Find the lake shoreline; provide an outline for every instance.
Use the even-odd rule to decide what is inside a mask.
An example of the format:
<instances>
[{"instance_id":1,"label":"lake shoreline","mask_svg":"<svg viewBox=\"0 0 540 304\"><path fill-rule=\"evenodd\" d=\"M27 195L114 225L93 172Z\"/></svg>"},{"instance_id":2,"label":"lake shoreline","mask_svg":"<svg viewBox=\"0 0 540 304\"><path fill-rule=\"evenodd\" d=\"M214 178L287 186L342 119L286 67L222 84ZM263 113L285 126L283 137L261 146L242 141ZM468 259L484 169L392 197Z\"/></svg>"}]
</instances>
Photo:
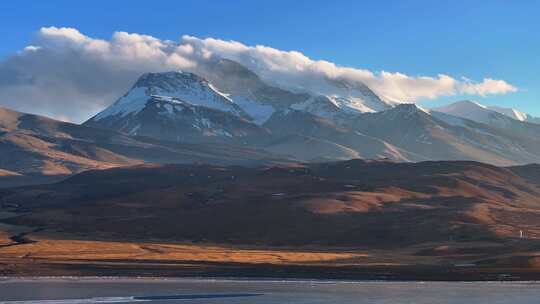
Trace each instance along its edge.
<instances>
[{"instance_id":1,"label":"lake shoreline","mask_svg":"<svg viewBox=\"0 0 540 304\"><path fill-rule=\"evenodd\" d=\"M347 304L364 303L367 298L370 303L401 303L405 300L409 303L468 303L472 304L497 303L508 303L510 298L514 304L527 304L536 303L540 293L540 282L448 282L396 281L366 281L267 279L263 278L154 278L112 277L17 277L12 278L0 277L0 303L11 304L41 304L61 303L65 304L102 303L150 302L161 303L203 303L226 303L233 303L237 304L320 303L338 303Z\"/></svg>"},{"instance_id":2,"label":"lake shoreline","mask_svg":"<svg viewBox=\"0 0 540 304\"><path fill-rule=\"evenodd\" d=\"M54 233L37 228L0 223L0 232L5 233L0 236L0 277L116 277L219 278L327 280L380 281L423 281L444 282L453 281L468 282L491 281L540 281L540 264L535 264L537 251L540 245L537 241L520 242L515 240L504 243L483 242L459 243L429 243L406 247L380 249L372 248L305 247L235 246L228 244L181 243L154 241L86 238L76 235ZM0 213L0 220L13 217L13 213Z\"/></svg>"},{"instance_id":3,"label":"lake shoreline","mask_svg":"<svg viewBox=\"0 0 540 304\"><path fill-rule=\"evenodd\" d=\"M28 277L90 277L163 278L175 278L244 279L289 280L334 280L357 281L405 281L440 282L519 281L540 281L540 271L534 269L514 268L450 267L428 266L361 267L357 266L324 266L252 264L234 263L195 263L187 261L176 261L172 263L168 261L155 261L151 263L127 261L58 261L48 262L34 260L30 262L0 260L0 276L5 278Z\"/></svg>"},{"instance_id":4,"label":"lake shoreline","mask_svg":"<svg viewBox=\"0 0 540 304\"><path fill-rule=\"evenodd\" d=\"M403 281L395 280L354 280L332 279L306 279L284 278L250 277L163 277L151 276L147 277L106 276L0 276L0 284L5 283L60 282L101 282L119 283L128 282L142 282L155 283L166 282L170 283L203 282L224 283L228 282L233 283L287 283L310 284L319 284L323 285L328 284L376 284L381 283L396 284L407 283L430 284L443 284L447 283L470 284L482 283L489 284L528 284L535 285L540 284L540 280L504 281L427 281L416 280L418 281L408 280Z\"/></svg>"}]
</instances>

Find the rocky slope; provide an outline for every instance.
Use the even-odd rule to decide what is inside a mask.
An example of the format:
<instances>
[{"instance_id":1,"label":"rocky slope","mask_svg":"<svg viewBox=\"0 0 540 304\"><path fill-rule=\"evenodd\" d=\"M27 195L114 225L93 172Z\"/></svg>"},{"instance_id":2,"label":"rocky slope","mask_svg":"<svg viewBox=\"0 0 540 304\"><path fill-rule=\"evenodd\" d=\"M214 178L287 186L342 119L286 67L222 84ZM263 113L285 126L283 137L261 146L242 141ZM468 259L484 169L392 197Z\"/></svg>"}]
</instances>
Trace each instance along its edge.
<instances>
[{"instance_id":1,"label":"rocky slope","mask_svg":"<svg viewBox=\"0 0 540 304\"><path fill-rule=\"evenodd\" d=\"M472 160L501 165L523 164L540 162L540 139L535 134L537 126L532 124L529 128L516 128L512 131L438 112L427 111L411 104L403 104L386 111L363 114L361 118L356 120L353 127L362 132L390 143L403 150L433 160ZM519 124L524 123L513 120Z\"/></svg>"}]
</instances>

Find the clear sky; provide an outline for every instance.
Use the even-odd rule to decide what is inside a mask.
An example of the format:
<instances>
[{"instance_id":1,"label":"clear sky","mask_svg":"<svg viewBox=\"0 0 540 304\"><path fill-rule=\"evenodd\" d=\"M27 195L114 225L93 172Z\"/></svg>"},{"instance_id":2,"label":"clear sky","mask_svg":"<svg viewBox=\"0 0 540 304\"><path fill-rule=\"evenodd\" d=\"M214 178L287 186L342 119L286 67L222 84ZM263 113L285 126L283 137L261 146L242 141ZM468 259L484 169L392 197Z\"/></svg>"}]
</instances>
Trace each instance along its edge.
<instances>
[{"instance_id":1,"label":"clear sky","mask_svg":"<svg viewBox=\"0 0 540 304\"><path fill-rule=\"evenodd\" d=\"M20 1L0 1L0 58L5 58L29 45L38 29L49 26L72 27L91 37L109 39L115 31L124 31L151 35L163 39L177 40L183 35L189 35L239 41L247 45L260 44L283 50L297 50L314 59L323 59L342 65L378 71L383 70L415 76L419 75L434 76L442 72L457 78L464 76L477 80L487 77L504 80L518 88L518 92L474 98L483 103L512 107L540 116L540 17L540 1L505 1L501 0L477 1L314 1L275 0L271 1L208 1L204 0L190 1L112 1ZM452 100L459 100L461 96L450 96L422 103L431 106Z\"/></svg>"}]
</instances>

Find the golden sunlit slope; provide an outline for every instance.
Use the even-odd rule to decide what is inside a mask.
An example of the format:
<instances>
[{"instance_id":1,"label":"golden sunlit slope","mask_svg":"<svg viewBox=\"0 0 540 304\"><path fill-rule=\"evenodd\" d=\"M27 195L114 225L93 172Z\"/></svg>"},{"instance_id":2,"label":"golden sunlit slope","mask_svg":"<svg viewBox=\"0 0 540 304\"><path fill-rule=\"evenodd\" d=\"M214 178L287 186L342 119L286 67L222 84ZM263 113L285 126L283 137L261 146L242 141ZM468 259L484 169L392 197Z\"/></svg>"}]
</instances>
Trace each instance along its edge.
<instances>
[{"instance_id":1,"label":"golden sunlit slope","mask_svg":"<svg viewBox=\"0 0 540 304\"><path fill-rule=\"evenodd\" d=\"M86 172L56 184L4 191L0 197L1 202L16 202L25 213L13 220L15 223L86 235L107 235L125 238L206 241L237 244L353 246L382 247L453 240L458 241L501 240L518 237L520 229L530 238L540 237L540 187L506 169L474 162L437 162L403 163L352 160L343 162L250 168L201 165L150 165Z\"/></svg>"}]
</instances>

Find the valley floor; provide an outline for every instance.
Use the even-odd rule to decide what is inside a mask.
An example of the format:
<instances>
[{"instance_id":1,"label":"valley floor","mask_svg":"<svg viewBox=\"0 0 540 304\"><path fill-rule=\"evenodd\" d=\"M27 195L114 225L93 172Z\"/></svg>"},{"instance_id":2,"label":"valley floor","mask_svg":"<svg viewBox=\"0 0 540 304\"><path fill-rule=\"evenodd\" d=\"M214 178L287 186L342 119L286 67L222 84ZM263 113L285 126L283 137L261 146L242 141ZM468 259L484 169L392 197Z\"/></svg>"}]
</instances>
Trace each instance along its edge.
<instances>
[{"instance_id":1,"label":"valley floor","mask_svg":"<svg viewBox=\"0 0 540 304\"><path fill-rule=\"evenodd\" d=\"M399 249L318 248L314 247L277 248L250 246L236 246L204 244L102 240L98 241L40 232L27 234L27 228L10 227L2 226L4 232L0 232L0 276L85 276L182 277L238 277L379 280L473 281L482 280L540 280L540 267L534 263L540 243L533 240L515 240L505 244L484 242L470 243L423 244Z\"/></svg>"}]
</instances>

